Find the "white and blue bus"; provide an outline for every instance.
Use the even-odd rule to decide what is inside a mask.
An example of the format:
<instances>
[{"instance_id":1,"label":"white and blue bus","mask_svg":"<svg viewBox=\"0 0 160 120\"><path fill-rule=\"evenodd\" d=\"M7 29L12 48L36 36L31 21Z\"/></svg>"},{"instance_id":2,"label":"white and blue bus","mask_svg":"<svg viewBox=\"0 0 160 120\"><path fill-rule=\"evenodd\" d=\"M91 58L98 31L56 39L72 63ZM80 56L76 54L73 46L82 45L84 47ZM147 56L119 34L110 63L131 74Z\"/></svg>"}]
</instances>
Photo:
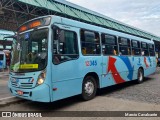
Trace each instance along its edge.
<instances>
[{"instance_id":1,"label":"white and blue bus","mask_svg":"<svg viewBox=\"0 0 160 120\"><path fill-rule=\"evenodd\" d=\"M10 74L8 86L12 94L13 95L22 98L34 101L47 102L51 102L72 96L81 94L84 100L89 100L95 97L97 89L134 80L136 80L140 83L144 81L144 77L154 73L156 69L156 62L154 42L151 40L104 28L88 24L65 18L57 16L44 16L29 21L20 26L17 32L17 36L15 44L13 46Z\"/></svg>"},{"instance_id":2,"label":"white and blue bus","mask_svg":"<svg viewBox=\"0 0 160 120\"><path fill-rule=\"evenodd\" d=\"M6 67L6 56L4 52L2 51L0 51L0 70L7 68Z\"/></svg>"}]
</instances>

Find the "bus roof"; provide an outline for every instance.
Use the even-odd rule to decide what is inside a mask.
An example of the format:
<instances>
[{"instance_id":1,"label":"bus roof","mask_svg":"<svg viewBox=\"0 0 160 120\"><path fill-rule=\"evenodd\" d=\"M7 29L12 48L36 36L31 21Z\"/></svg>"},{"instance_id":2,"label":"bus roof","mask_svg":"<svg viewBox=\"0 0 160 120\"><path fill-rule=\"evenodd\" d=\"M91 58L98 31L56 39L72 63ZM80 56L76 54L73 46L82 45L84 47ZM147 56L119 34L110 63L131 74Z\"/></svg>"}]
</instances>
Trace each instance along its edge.
<instances>
[{"instance_id":1,"label":"bus roof","mask_svg":"<svg viewBox=\"0 0 160 120\"><path fill-rule=\"evenodd\" d=\"M102 32L102 34L105 30L105 33L111 34L116 36L125 37L131 39L137 40L144 41L148 43L154 43L153 40L154 39L147 39L143 37L133 35L129 34L127 34L123 32L118 31L109 29L99 26L92 25L87 23L77 21L63 17L52 15L45 15L47 16L42 16L32 19L28 21L27 21L20 26L22 26L27 23L33 21L37 19L48 17L49 17L53 18L50 20L53 22L62 24L71 26L75 27L82 28L94 31L96 30L98 32Z\"/></svg>"},{"instance_id":2,"label":"bus roof","mask_svg":"<svg viewBox=\"0 0 160 120\"><path fill-rule=\"evenodd\" d=\"M51 17L54 18L51 20L57 23L60 23L64 25L67 25L80 28L85 29L92 30L90 31L95 31L103 33L103 32L109 34L115 35L116 36L125 37L131 39L137 40L144 41L148 43L155 43L151 40L145 39L145 38L132 35L117 31L108 29L102 27L96 26L81 22L76 21L66 18L52 15Z\"/></svg>"}]
</instances>

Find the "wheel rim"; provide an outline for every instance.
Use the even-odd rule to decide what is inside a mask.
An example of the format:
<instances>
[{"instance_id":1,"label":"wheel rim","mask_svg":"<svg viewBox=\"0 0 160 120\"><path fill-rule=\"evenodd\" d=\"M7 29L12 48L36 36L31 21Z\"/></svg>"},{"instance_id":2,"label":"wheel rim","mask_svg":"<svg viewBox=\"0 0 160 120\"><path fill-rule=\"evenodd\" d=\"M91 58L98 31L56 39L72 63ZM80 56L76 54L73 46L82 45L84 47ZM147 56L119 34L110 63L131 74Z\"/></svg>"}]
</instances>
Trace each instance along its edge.
<instances>
[{"instance_id":1,"label":"wheel rim","mask_svg":"<svg viewBox=\"0 0 160 120\"><path fill-rule=\"evenodd\" d=\"M90 81L89 81L85 83L85 88L84 86L85 93L89 96L93 94L94 90L94 84Z\"/></svg>"},{"instance_id":2,"label":"wheel rim","mask_svg":"<svg viewBox=\"0 0 160 120\"><path fill-rule=\"evenodd\" d=\"M144 80L143 79L143 75L141 71L140 71L138 75L139 82L140 81Z\"/></svg>"}]
</instances>

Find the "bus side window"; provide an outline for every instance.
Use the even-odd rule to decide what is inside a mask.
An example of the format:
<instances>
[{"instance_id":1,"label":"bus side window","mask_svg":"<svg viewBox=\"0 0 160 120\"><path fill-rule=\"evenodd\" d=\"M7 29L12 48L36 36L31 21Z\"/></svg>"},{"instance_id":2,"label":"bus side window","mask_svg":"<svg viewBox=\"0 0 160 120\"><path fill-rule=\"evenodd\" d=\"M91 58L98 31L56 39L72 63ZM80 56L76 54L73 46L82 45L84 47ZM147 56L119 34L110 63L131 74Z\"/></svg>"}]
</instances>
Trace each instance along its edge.
<instances>
[{"instance_id":1,"label":"bus side window","mask_svg":"<svg viewBox=\"0 0 160 120\"><path fill-rule=\"evenodd\" d=\"M151 56L155 56L155 53L154 44L149 44L149 55Z\"/></svg>"},{"instance_id":2,"label":"bus side window","mask_svg":"<svg viewBox=\"0 0 160 120\"><path fill-rule=\"evenodd\" d=\"M132 54L134 57L135 53L134 49L132 49L132 50Z\"/></svg>"},{"instance_id":3,"label":"bus side window","mask_svg":"<svg viewBox=\"0 0 160 120\"><path fill-rule=\"evenodd\" d=\"M87 51L86 53L86 48L82 48L82 54L85 55L86 55Z\"/></svg>"},{"instance_id":4,"label":"bus side window","mask_svg":"<svg viewBox=\"0 0 160 120\"><path fill-rule=\"evenodd\" d=\"M149 56L148 44L144 42L141 43L141 50L142 48L141 52L142 50L141 55L144 56Z\"/></svg>"},{"instance_id":5,"label":"bus side window","mask_svg":"<svg viewBox=\"0 0 160 120\"><path fill-rule=\"evenodd\" d=\"M81 33L81 50L83 55L100 55L100 41L99 34L100 33L91 31L83 30L82 28Z\"/></svg>"},{"instance_id":6,"label":"bus side window","mask_svg":"<svg viewBox=\"0 0 160 120\"><path fill-rule=\"evenodd\" d=\"M113 55L117 55L117 52L114 48L113 51Z\"/></svg>"},{"instance_id":7,"label":"bus side window","mask_svg":"<svg viewBox=\"0 0 160 120\"><path fill-rule=\"evenodd\" d=\"M118 39L119 43L119 49L120 55L131 55L131 49L130 40L126 38L119 37L119 41Z\"/></svg>"},{"instance_id":8,"label":"bus side window","mask_svg":"<svg viewBox=\"0 0 160 120\"><path fill-rule=\"evenodd\" d=\"M116 36L106 34L102 34L101 36L102 40L102 44L103 48L102 46L103 50L102 48L103 54L104 55L117 55L118 51L117 53L118 49L117 44L117 40Z\"/></svg>"},{"instance_id":9,"label":"bus side window","mask_svg":"<svg viewBox=\"0 0 160 120\"><path fill-rule=\"evenodd\" d=\"M58 41L56 40L54 40L53 49L54 47L53 52L54 53L53 62L54 64L58 64L62 62L78 58L79 54L78 53L78 47L77 34L73 31L64 30L60 30Z\"/></svg>"},{"instance_id":10,"label":"bus side window","mask_svg":"<svg viewBox=\"0 0 160 120\"><path fill-rule=\"evenodd\" d=\"M132 40L131 43L132 53L133 57L135 54L136 56L141 55L140 42L136 40Z\"/></svg>"}]
</instances>

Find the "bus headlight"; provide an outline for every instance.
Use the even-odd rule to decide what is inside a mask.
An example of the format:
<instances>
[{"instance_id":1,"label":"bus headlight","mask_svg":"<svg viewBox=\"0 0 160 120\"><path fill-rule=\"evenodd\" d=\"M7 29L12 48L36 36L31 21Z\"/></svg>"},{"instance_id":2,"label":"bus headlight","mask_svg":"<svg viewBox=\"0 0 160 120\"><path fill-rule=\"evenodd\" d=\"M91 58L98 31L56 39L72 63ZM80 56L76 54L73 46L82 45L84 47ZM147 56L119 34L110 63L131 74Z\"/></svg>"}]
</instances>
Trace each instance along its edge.
<instances>
[{"instance_id":1,"label":"bus headlight","mask_svg":"<svg viewBox=\"0 0 160 120\"><path fill-rule=\"evenodd\" d=\"M44 79L43 78L39 78L37 82L38 85L40 85L44 83Z\"/></svg>"},{"instance_id":2,"label":"bus headlight","mask_svg":"<svg viewBox=\"0 0 160 120\"><path fill-rule=\"evenodd\" d=\"M42 72L39 76L37 81L37 85L40 85L44 83L46 76L46 72Z\"/></svg>"}]
</instances>

